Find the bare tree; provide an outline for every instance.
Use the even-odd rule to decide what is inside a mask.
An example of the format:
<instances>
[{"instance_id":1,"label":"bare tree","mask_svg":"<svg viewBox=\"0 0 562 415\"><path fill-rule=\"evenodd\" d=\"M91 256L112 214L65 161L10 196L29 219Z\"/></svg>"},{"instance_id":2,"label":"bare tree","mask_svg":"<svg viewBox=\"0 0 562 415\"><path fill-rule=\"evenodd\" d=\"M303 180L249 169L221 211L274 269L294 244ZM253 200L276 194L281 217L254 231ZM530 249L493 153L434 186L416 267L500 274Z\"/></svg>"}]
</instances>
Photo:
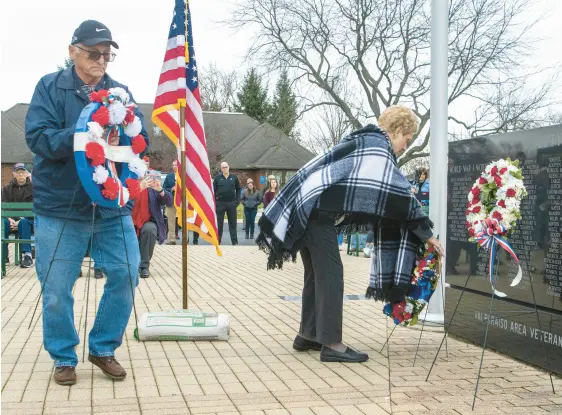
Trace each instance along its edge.
<instances>
[{"instance_id":1,"label":"bare tree","mask_svg":"<svg viewBox=\"0 0 562 415\"><path fill-rule=\"evenodd\" d=\"M309 102L304 101L306 111L321 106L337 106L345 115L352 128L359 128L370 118L378 118L386 107L400 103L410 105L420 119L420 131L416 140L401 159L401 164L428 155L426 148L429 141L430 35L430 0L240 0L229 22L236 28L251 26L257 29L258 36L248 52L249 58L274 71L286 66L292 69L303 84L310 86L316 95L308 94ZM449 0L449 93L448 104L452 104L467 96L484 106L492 100L497 88L527 61L535 39L529 38L529 31L537 21L524 24L526 12L530 10L533 0ZM544 90L526 92L535 95L527 100L540 106L548 91L548 84ZM518 86L509 83L504 85L504 96L514 92ZM533 109L523 104L518 110L520 119ZM453 118L463 122L469 131L478 127L473 121L465 122L452 114ZM491 123L487 127L495 126L495 132L502 131L502 123Z\"/></svg>"},{"instance_id":2,"label":"bare tree","mask_svg":"<svg viewBox=\"0 0 562 415\"><path fill-rule=\"evenodd\" d=\"M556 123L557 115L551 109L556 103L548 97L556 78L554 77L541 86L533 90L525 87L525 79L514 78L490 87L488 96L480 100L480 105L477 106L469 123L460 120L453 116L448 118L464 128L462 134L453 134L453 139L474 137L491 134L539 127Z\"/></svg>"},{"instance_id":3,"label":"bare tree","mask_svg":"<svg viewBox=\"0 0 562 415\"><path fill-rule=\"evenodd\" d=\"M232 111L235 97L239 82L239 75L234 71L224 71L217 67L213 62L209 67L201 69L199 77L201 97L204 111L214 111L219 112Z\"/></svg>"},{"instance_id":4,"label":"bare tree","mask_svg":"<svg viewBox=\"0 0 562 415\"><path fill-rule=\"evenodd\" d=\"M315 115L301 130L301 143L315 153L318 154L336 145L351 129L350 123L343 111L337 106L330 105L319 108Z\"/></svg>"}]
</instances>

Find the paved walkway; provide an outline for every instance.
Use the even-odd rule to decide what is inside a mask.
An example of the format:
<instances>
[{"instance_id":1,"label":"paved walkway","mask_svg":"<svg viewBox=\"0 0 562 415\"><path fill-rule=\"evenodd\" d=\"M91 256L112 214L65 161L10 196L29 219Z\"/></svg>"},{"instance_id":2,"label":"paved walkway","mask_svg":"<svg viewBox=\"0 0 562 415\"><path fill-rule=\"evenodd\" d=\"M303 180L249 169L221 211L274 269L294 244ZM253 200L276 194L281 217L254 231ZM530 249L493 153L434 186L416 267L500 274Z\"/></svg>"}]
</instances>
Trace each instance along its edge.
<instances>
[{"instance_id":1,"label":"paved walkway","mask_svg":"<svg viewBox=\"0 0 562 415\"><path fill-rule=\"evenodd\" d=\"M562 380L556 378L557 396L550 393L548 376L540 371L493 352L487 352L475 412L470 409L480 354L480 348L450 339L448 343L448 360L443 353L428 383L425 377L441 337L440 333L424 333L419 357L414 368L413 361L419 330L397 328L386 351L379 352L393 324L382 315L380 303L358 300L345 302L344 339L352 345L370 354L370 360L363 364L325 364L319 361L319 353L296 353L291 347L299 322L300 302L283 300L279 296L299 296L302 285L302 264L290 264L281 272L265 272L265 255L254 247L224 246L224 256L217 259L211 246L190 247L190 308L227 313L231 316L231 339L227 342L137 342L133 336L135 321L131 318L123 344L115 356L129 372L125 381L115 383L87 362L77 367L78 383L71 387L59 386L52 381L53 364L42 346L41 316L34 321L30 331L28 326L39 288L34 270L11 267L2 282L2 411L3 415L48 414L85 414L156 415L213 413L222 414L318 414L509 414L562 413ZM181 308L181 246L158 246L152 266L152 278L141 281L137 297L137 312ZM364 293L368 264L367 259L345 256L346 294ZM75 287L75 319L82 340L86 313L85 304L86 278L80 278ZM87 324L91 326L104 281L92 279ZM82 344L77 351L82 356Z\"/></svg>"}]
</instances>

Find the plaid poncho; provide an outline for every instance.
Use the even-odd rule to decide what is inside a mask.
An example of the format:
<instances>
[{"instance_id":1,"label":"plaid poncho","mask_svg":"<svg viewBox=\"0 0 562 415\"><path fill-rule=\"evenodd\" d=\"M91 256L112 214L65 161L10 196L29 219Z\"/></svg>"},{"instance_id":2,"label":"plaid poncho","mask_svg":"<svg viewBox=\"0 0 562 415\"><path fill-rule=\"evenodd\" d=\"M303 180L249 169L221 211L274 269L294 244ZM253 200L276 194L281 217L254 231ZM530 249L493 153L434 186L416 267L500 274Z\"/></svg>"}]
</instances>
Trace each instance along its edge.
<instances>
[{"instance_id":1,"label":"plaid poncho","mask_svg":"<svg viewBox=\"0 0 562 415\"><path fill-rule=\"evenodd\" d=\"M382 130L372 124L343 139L341 143L325 153L316 157L299 170L280 192L264 212L259 222L260 230L256 243L269 254L268 269L281 268L284 261L296 260L296 254L305 242L303 238L311 212L315 209L332 213L334 217L334 225L347 232L368 229L375 229L375 258L371 263L371 277L366 296L379 300L398 301L407 293L420 240L414 233L431 235L432 224L422 211L421 206L411 192L411 185L399 169L388 136Z\"/></svg>"}]
</instances>

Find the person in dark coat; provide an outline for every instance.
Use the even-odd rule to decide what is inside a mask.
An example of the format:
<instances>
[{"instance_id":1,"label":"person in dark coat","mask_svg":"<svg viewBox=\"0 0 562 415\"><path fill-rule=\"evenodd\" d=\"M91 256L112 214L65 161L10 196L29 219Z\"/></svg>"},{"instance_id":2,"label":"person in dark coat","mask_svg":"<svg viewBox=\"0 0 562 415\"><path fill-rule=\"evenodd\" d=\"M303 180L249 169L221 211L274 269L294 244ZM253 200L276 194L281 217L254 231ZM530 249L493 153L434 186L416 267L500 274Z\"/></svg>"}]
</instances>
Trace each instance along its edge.
<instances>
[{"instance_id":1,"label":"person in dark coat","mask_svg":"<svg viewBox=\"0 0 562 415\"><path fill-rule=\"evenodd\" d=\"M2 189L2 202L25 203L29 203L33 201L31 176L25 163L16 163L13 168L13 173L14 179ZM33 218L18 217L10 218L4 218L4 238L7 239L10 233L17 233L20 239L30 239L33 232ZM33 266L33 262L31 248L31 244L21 244L20 246L23 257L19 267L25 268L29 268ZM6 244L3 248L6 261L8 263L8 250Z\"/></svg>"},{"instance_id":2,"label":"person in dark coat","mask_svg":"<svg viewBox=\"0 0 562 415\"><path fill-rule=\"evenodd\" d=\"M176 241L178 238L178 227L176 217L176 208L172 202L172 206L166 208L166 215L168 219L168 238L167 245L176 245ZM171 193L173 198L175 198L176 174L178 167L177 162L175 159L172 163L172 172L168 173L164 181L163 185L163 189Z\"/></svg>"},{"instance_id":3,"label":"person in dark coat","mask_svg":"<svg viewBox=\"0 0 562 415\"><path fill-rule=\"evenodd\" d=\"M25 122L26 143L34 156L33 183L33 208L36 224L36 271L43 290L43 345L54 361L55 368L53 378L57 384L70 385L76 383L76 366L78 362L76 350L79 340L74 319L74 305L73 290L89 242L93 235L91 254L96 266L103 270L107 278L94 323L87 342L89 350L88 360L113 380L124 380L127 373L115 358L115 350L121 345L133 306L135 288L138 284L139 249L137 243L129 243L137 238L131 217L133 200L121 208L94 207L79 178L74 155L74 137L76 125L83 109L90 104L90 94L95 91L120 87L129 94L131 102L135 102L127 87L111 78L106 71L108 65L116 56L111 47L119 49L108 27L97 21L88 20L81 23L72 36L68 50L74 65L66 69L46 75L39 80L30 103ZM141 133L148 147L148 136L144 124L144 118L138 107L133 110L142 125ZM108 141L109 146L119 146L119 136L114 136ZM57 257L65 260L51 262L56 250Z\"/></svg>"},{"instance_id":4,"label":"person in dark coat","mask_svg":"<svg viewBox=\"0 0 562 415\"><path fill-rule=\"evenodd\" d=\"M215 177L213 184L216 202L216 208L218 237L219 243L221 243L223 231L224 219L225 214L227 215L230 234L232 245L238 245L237 232L237 207L240 202L241 187L237 176L230 172L228 163L222 161L221 166L221 173Z\"/></svg>"},{"instance_id":5,"label":"person in dark coat","mask_svg":"<svg viewBox=\"0 0 562 415\"><path fill-rule=\"evenodd\" d=\"M246 235L246 239L254 239L255 221L257 213L258 207L263 201L262 197L259 191L254 186L253 180L248 179L246 189L242 192L241 201L244 207L244 216L246 219L246 225L245 229Z\"/></svg>"}]
</instances>

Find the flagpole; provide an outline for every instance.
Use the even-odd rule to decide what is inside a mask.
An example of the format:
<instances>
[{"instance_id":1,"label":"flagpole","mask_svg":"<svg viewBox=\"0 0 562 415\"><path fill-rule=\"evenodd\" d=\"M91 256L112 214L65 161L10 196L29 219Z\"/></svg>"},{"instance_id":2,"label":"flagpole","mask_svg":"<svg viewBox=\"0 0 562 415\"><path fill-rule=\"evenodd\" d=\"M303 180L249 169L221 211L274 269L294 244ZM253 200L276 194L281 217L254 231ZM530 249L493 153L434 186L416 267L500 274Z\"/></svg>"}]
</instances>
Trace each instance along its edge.
<instances>
[{"instance_id":1,"label":"flagpole","mask_svg":"<svg viewBox=\"0 0 562 415\"><path fill-rule=\"evenodd\" d=\"M186 151L185 128L185 111L186 103L184 100L180 100L180 134L181 158L180 162L181 188L182 201L181 204L182 241L182 280L183 302L183 309L188 309L188 276L187 263L188 255L187 248L188 232L187 228L186 205L187 205L186 198L187 188L186 183Z\"/></svg>"}]
</instances>

